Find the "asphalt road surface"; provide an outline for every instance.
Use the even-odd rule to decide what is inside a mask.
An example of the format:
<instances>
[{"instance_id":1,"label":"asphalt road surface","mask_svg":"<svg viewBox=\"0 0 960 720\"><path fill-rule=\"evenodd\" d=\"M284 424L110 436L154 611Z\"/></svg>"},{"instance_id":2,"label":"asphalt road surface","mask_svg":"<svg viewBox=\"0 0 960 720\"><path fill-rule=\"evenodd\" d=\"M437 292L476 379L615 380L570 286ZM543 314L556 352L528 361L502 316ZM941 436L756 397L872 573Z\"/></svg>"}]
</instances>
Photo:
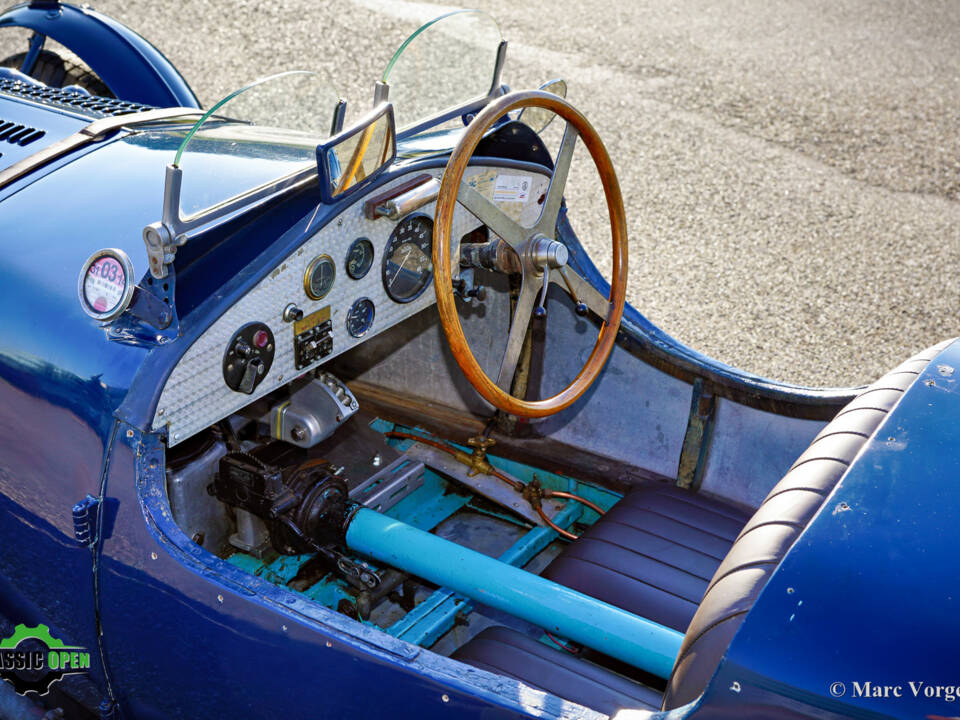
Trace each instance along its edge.
<instances>
[{"instance_id":1,"label":"asphalt road surface","mask_svg":"<svg viewBox=\"0 0 960 720\"><path fill-rule=\"evenodd\" d=\"M953 0L912 2L748 0L612 2L470 0L496 17L511 45L504 79L516 90L559 76L569 81L569 99L591 119L610 151L624 191L630 235L629 301L680 340L716 358L754 372L802 384L845 385L869 382L913 353L960 330L960 9ZM369 107L375 82L395 48L420 24L452 6L420 2L293 0L280 5L256 0L137 3L103 0L93 6L120 19L154 42L176 64L206 105L252 78L290 68L320 69L333 79L355 109ZM609 235L602 195L588 160L577 155L568 194L574 224L602 269L609 270Z\"/></svg>"}]
</instances>

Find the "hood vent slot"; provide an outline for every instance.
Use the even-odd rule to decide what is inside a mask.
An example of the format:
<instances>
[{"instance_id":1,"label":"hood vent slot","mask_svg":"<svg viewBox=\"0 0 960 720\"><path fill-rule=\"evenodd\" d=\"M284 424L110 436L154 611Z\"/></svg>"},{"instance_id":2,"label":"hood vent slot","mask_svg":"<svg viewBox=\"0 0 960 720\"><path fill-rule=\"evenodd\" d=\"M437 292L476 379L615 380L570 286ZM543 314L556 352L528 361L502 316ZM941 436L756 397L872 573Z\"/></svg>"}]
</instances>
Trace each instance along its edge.
<instances>
[{"instance_id":1,"label":"hood vent slot","mask_svg":"<svg viewBox=\"0 0 960 720\"><path fill-rule=\"evenodd\" d=\"M25 146L43 137L46 133L45 131L12 122L4 121L0 117L0 141L5 141L9 143L21 146Z\"/></svg>"},{"instance_id":2,"label":"hood vent slot","mask_svg":"<svg viewBox=\"0 0 960 720\"><path fill-rule=\"evenodd\" d=\"M102 117L141 112L151 109L151 106L106 97L86 95L76 92L0 77L0 93L10 95L46 105L51 105L96 117Z\"/></svg>"}]
</instances>

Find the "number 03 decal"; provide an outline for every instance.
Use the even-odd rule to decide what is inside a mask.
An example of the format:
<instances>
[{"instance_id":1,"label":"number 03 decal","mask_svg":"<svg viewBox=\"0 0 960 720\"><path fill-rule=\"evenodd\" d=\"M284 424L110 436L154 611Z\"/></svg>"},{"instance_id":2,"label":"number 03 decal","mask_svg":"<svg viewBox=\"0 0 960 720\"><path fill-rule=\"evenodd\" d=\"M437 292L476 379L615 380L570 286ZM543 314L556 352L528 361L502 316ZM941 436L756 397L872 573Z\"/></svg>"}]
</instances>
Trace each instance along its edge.
<instances>
[{"instance_id":1,"label":"number 03 decal","mask_svg":"<svg viewBox=\"0 0 960 720\"><path fill-rule=\"evenodd\" d=\"M91 317L100 321L111 321L124 312L130 304L134 288L132 263L126 253L118 249L102 249L91 255L84 264L78 279L78 295L83 310Z\"/></svg>"}]
</instances>

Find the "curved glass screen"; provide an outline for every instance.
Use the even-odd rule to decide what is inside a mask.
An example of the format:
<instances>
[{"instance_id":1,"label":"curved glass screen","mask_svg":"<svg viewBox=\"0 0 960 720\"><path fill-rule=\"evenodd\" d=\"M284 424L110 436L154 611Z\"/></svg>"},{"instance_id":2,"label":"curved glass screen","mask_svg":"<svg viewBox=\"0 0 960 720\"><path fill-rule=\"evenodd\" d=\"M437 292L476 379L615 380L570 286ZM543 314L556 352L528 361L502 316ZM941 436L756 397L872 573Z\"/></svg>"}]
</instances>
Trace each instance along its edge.
<instances>
[{"instance_id":1,"label":"curved glass screen","mask_svg":"<svg viewBox=\"0 0 960 720\"><path fill-rule=\"evenodd\" d=\"M383 73L382 82L390 86L390 99L393 104L398 129L412 126L417 121L436 116L444 111L489 95L495 77L497 56L502 37L499 25L488 13L475 10L459 10L441 16L423 25L407 38L392 56Z\"/></svg>"},{"instance_id":2,"label":"curved glass screen","mask_svg":"<svg viewBox=\"0 0 960 720\"><path fill-rule=\"evenodd\" d=\"M330 137L340 97L334 87L317 73L306 71L290 71L257 80L229 94L212 106L185 135L176 153L174 165L183 169L180 210L184 215L192 215L251 189L316 165L316 145Z\"/></svg>"}]
</instances>

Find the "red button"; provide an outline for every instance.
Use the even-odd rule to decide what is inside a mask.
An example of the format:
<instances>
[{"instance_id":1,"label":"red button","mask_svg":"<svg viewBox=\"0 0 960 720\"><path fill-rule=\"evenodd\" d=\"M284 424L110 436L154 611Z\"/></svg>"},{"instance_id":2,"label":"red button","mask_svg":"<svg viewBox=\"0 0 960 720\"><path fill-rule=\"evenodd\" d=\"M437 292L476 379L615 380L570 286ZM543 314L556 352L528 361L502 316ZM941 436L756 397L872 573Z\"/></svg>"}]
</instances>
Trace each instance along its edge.
<instances>
[{"instance_id":1,"label":"red button","mask_svg":"<svg viewBox=\"0 0 960 720\"><path fill-rule=\"evenodd\" d=\"M266 331L261 329L256 332L253 339L256 346L260 348L264 348L268 343L269 339L269 335Z\"/></svg>"}]
</instances>

